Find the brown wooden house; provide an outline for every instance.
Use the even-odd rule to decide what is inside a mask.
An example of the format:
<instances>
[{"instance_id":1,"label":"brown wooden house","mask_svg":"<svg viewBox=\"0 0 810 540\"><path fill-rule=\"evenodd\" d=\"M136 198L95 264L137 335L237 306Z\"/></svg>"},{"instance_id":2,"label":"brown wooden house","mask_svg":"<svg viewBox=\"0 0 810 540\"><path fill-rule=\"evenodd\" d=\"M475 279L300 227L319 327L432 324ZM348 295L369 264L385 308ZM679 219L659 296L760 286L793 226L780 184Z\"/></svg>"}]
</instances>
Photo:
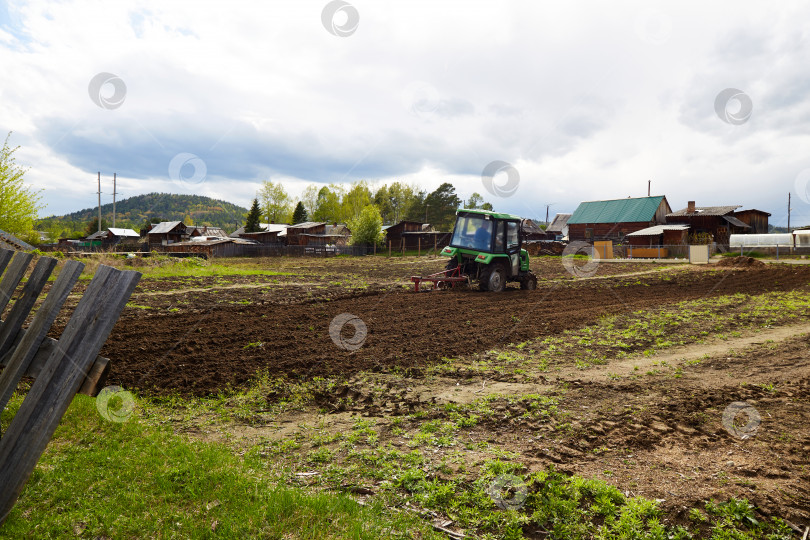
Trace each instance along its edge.
<instances>
[{"instance_id":1,"label":"brown wooden house","mask_svg":"<svg viewBox=\"0 0 810 540\"><path fill-rule=\"evenodd\" d=\"M312 239L318 236L323 236L326 231L326 222L305 222L294 225L287 226L287 245L297 245L302 246L309 245ZM316 244L319 242L314 241L311 243Z\"/></svg>"},{"instance_id":2,"label":"brown wooden house","mask_svg":"<svg viewBox=\"0 0 810 540\"><path fill-rule=\"evenodd\" d=\"M706 207L697 207L694 201L689 201L686 208L667 214L667 223L673 224L678 223L690 225L690 243L702 243L710 238L715 243L728 246L730 234L746 234L752 232L752 227L736 217L735 212L739 205L714 206Z\"/></svg>"},{"instance_id":3,"label":"brown wooden house","mask_svg":"<svg viewBox=\"0 0 810 540\"><path fill-rule=\"evenodd\" d=\"M151 227L147 233L148 243L149 250L158 249L164 245L180 242L184 240L186 235L186 226L180 221L175 221L171 222L162 222Z\"/></svg>"},{"instance_id":4,"label":"brown wooden house","mask_svg":"<svg viewBox=\"0 0 810 540\"><path fill-rule=\"evenodd\" d=\"M666 222L666 216L671 210L665 196L653 196L648 197L582 202L567 221L569 241L584 241L588 242L610 240L622 242L627 234Z\"/></svg>"},{"instance_id":5,"label":"brown wooden house","mask_svg":"<svg viewBox=\"0 0 810 540\"><path fill-rule=\"evenodd\" d=\"M190 238L202 236L211 237L227 238L228 234L220 227L203 226L190 226L186 228L186 236Z\"/></svg>"},{"instance_id":6,"label":"brown wooden house","mask_svg":"<svg viewBox=\"0 0 810 540\"><path fill-rule=\"evenodd\" d=\"M435 231L433 227L429 224L420 222L403 220L396 224L384 228L386 246L390 242L391 248L396 249L415 250L422 249L424 250L431 249L435 246L439 248L449 244L451 233Z\"/></svg>"},{"instance_id":7,"label":"brown wooden house","mask_svg":"<svg viewBox=\"0 0 810 540\"><path fill-rule=\"evenodd\" d=\"M286 240L286 232L289 225L285 224L264 223L260 223L259 226L262 230L257 233L245 233L245 226L240 227L228 236L232 238L238 238L242 237L258 241L259 243L268 245L279 244L283 244ZM259 234L261 233L270 233L268 234ZM248 234L251 236L244 236Z\"/></svg>"},{"instance_id":8,"label":"brown wooden house","mask_svg":"<svg viewBox=\"0 0 810 540\"><path fill-rule=\"evenodd\" d=\"M279 231L261 231L257 232L247 233L243 232L238 235L239 238L242 238L255 241L262 245L278 245L282 243L279 237Z\"/></svg>"},{"instance_id":9,"label":"brown wooden house","mask_svg":"<svg viewBox=\"0 0 810 540\"><path fill-rule=\"evenodd\" d=\"M553 240L557 237L553 234L544 230L533 221L529 219L525 219L521 221L520 232L523 241L538 241Z\"/></svg>"},{"instance_id":10,"label":"brown wooden house","mask_svg":"<svg viewBox=\"0 0 810 540\"><path fill-rule=\"evenodd\" d=\"M546 232L554 235L555 239L568 236L568 220L571 218L572 214L564 213L557 213L549 225L546 228Z\"/></svg>"}]
</instances>

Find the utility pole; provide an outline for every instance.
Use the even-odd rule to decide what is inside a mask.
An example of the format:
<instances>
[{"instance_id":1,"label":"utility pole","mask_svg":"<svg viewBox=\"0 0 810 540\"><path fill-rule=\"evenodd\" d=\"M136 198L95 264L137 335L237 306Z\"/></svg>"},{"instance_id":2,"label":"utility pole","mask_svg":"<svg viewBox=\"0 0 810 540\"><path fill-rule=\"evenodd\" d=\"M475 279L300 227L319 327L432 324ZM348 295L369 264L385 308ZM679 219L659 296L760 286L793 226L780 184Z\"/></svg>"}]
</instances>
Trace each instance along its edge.
<instances>
[{"instance_id":1,"label":"utility pole","mask_svg":"<svg viewBox=\"0 0 810 540\"><path fill-rule=\"evenodd\" d=\"M116 198L117 192L116 188L117 178L116 179L117 173L114 173L114 179L113 202L113 208L112 227L115 228L116 220Z\"/></svg>"},{"instance_id":2,"label":"utility pole","mask_svg":"<svg viewBox=\"0 0 810 540\"><path fill-rule=\"evenodd\" d=\"M550 206L557 203L552 203L550 204L546 204L546 217L545 222L547 227L549 224L549 210Z\"/></svg>"},{"instance_id":3,"label":"utility pole","mask_svg":"<svg viewBox=\"0 0 810 540\"><path fill-rule=\"evenodd\" d=\"M428 223L427 219L429 204L425 204L425 219L424 223Z\"/></svg>"},{"instance_id":4,"label":"utility pole","mask_svg":"<svg viewBox=\"0 0 810 540\"><path fill-rule=\"evenodd\" d=\"M102 231L101 230L102 219L101 208L101 189L100 172L98 172L98 193L97 191L98 197L98 232Z\"/></svg>"},{"instance_id":5,"label":"utility pole","mask_svg":"<svg viewBox=\"0 0 810 540\"><path fill-rule=\"evenodd\" d=\"M791 194L789 191L788 198L788 215L787 224L788 234L790 231L790 224L791 204Z\"/></svg>"},{"instance_id":6,"label":"utility pole","mask_svg":"<svg viewBox=\"0 0 810 540\"><path fill-rule=\"evenodd\" d=\"M648 180L648 197L651 196L651 180Z\"/></svg>"}]
</instances>

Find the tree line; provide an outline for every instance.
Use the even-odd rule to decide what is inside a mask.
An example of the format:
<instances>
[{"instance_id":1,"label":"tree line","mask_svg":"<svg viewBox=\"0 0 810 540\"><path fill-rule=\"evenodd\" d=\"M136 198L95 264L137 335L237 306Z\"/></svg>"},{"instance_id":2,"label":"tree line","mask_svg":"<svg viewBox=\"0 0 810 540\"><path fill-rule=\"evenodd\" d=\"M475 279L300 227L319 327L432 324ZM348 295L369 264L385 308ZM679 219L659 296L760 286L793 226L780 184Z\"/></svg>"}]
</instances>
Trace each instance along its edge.
<instances>
[{"instance_id":1,"label":"tree line","mask_svg":"<svg viewBox=\"0 0 810 540\"><path fill-rule=\"evenodd\" d=\"M451 231L455 220L455 212L459 207L490 210L492 206L479 193L474 193L464 202L457 196L454 185L445 182L431 193L405 182L395 182L372 189L367 181L361 180L346 186L335 184L324 186L313 184L308 185L298 200L289 195L281 182L265 181L257 194L255 204L261 218L273 223L300 223L306 221L337 223L350 223L357 220L366 207L375 206L384 225L390 225L405 220L429 223L438 231Z\"/></svg>"}]
</instances>

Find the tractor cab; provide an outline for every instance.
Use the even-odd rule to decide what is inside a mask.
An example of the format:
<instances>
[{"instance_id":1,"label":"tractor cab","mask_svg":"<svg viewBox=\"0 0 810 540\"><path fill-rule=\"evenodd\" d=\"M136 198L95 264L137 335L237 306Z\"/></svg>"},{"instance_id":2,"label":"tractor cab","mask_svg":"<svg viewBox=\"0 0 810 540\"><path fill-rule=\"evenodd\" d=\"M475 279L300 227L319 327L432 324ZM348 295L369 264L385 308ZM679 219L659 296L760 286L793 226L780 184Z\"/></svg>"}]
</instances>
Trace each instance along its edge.
<instances>
[{"instance_id":1,"label":"tractor cab","mask_svg":"<svg viewBox=\"0 0 810 540\"><path fill-rule=\"evenodd\" d=\"M452 258L447 266L447 270L455 270L473 279L477 279L481 290L502 291L507 281L520 282L521 288L530 289L536 288L536 278L529 270L529 258L526 250L521 249L521 237L520 232L521 218L513 215L481 210L464 209L457 212L457 217L452 238L449 245L442 250L441 254Z\"/></svg>"}]
</instances>

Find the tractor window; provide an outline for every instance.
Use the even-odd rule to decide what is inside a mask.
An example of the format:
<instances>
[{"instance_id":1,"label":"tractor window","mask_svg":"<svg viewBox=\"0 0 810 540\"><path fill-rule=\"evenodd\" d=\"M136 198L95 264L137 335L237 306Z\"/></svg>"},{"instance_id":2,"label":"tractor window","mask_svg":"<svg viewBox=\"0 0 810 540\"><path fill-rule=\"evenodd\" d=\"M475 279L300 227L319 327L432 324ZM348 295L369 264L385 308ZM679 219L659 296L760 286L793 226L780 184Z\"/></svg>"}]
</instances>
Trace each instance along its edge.
<instances>
[{"instance_id":1,"label":"tractor window","mask_svg":"<svg viewBox=\"0 0 810 540\"><path fill-rule=\"evenodd\" d=\"M458 216L451 244L452 246L471 249L489 251L491 246L492 238L492 222L479 216Z\"/></svg>"},{"instance_id":2,"label":"tractor window","mask_svg":"<svg viewBox=\"0 0 810 540\"><path fill-rule=\"evenodd\" d=\"M507 250L516 249L519 245L518 222L508 222L507 235Z\"/></svg>"},{"instance_id":3,"label":"tractor window","mask_svg":"<svg viewBox=\"0 0 810 540\"><path fill-rule=\"evenodd\" d=\"M501 253L504 252L504 240L506 236L505 231L505 222L499 222L497 226L497 230L495 240L495 247L494 251L497 253Z\"/></svg>"}]
</instances>

